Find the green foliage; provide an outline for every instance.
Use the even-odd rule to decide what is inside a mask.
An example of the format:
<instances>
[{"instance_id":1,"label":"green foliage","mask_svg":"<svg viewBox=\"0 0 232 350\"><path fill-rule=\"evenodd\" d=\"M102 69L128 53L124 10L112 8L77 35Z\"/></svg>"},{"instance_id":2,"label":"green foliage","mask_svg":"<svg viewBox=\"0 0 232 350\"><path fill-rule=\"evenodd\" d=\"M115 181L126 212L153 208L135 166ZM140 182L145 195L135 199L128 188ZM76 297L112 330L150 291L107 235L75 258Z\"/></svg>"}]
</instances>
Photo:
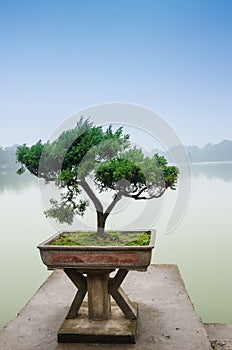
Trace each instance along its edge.
<instances>
[{"instance_id":1,"label":"green foliage","mask_svg":"<svg viewBox=\"0 0 232 350\"><path fill-rule=\"evenodd\" d=\"M18 174L22 174L27 168L32 174L38 176L38 172L40 160L43 150L44 146L41 142L41 140L34 145L30 147L26 146L26 144L22 145L23 146L18 146L16 153L16 157L18 162L21 164L21 168L18 170Z\"/></svg>"},{"instance_id":2,"label":"green foliage","mask_svg":"<svg viewBox=\"0 0 232 350\"><path fill-rule=\"evenodd\" d=\"M159 198L167 188L175 189L178 176L178 169L174 166L169 166L165 158L156 154L151 157L145 156L140 148L131 147L128 134L123 134L122 126L114 131L111 125L105 130L100 126L95 126L88 120L81 118L73 129L63 131L55 141L44 144L40 141L30 147L25 144L18 147L16 154L17 160L21 166L18 171L19 175L27 169L33 174L38 177L44 178L46 182L53 181L62 191L60 202L51 198L51 208L44 213L48 216L55 218L61 223L71 224L76 214L83 215L89 202L80 198L83 189L92 201L98 214L99 226L104 228L106 219L118 201L124 196L137 200ZM89 183L90 178L99 192L114 190L113 201L105 211L103 207Z\"/></svg>"},{"instance_id":3,"label":"green foliage","mask_svg":"<svg viewBox=\"0 0 232 350\"><path fill-rule=\"evenodd\" d=\"M51 199L50 202L53 206L48 210L44 212L47 218L48 217L55 218L61 223L67 223L70 225L72 224L74 217L77 214L83 216L85 211L88 204L88 202L80 199L79 203L68 203L68 201L61 201L60 204L57 200Z\"/></svg>"},{"instance_id":4,"label":"green foliage","mask_svg":"<svg viewBox=\"0 0 232 350\"><path fill-rule=\"evenodd\" d=\"M53 199L51 199L50 202L52 205L52 207L48 210L44 212L46 216L46 217L50 217L55 218L61 223L67 223L70 225L72 224L74 217L74 212L71 205L63 202L59 203L59 202Z\"/></svg>"},{"instance_id":5,"label":"green foliage","mask_svg":"<svg viewBox=\"0 0 232 350\"><path fill-rule=\"evenodd\" d=\"M136 186L136 184L143 185L146 183L146 179L141 168L133 162L129 160L122 158L112 158L112 159L99 165L96 169L95 174L95 180L98 188L102 191L109 189L118 190L124 190L128 189L132 185ZM120 181L125 180L127 181Z\"/></svg>"},{"instance_id":6,"label":"green foliage","mask_svg":"<svg viewBox=\"0 0 232 350\"><path fill-rule=\"evenodd\" d=\"M149 245L150 241L150 232L137 233L107 232L107 235L103 237L99 237L95 232L73 232L69 233L62 233L56 240L51 243L52 245L79 246L144 246Z\"/></svg>"},{"instance_id":7,"label":"green foliage","mask_svg":"<svg viewBox=\"0 0 232 350\"><path fill-rule=\"evenodd\" d=\"M177 183L178 169L173 166L168 166L165 158L156 154L152 157L145 157L140 149L135 149L135 148L120 154L120 158L113 158L108 161L101 164L95 169L95 181L100 191L106 191L109 189L120 191L125 196L137 199L149 199L156 198L162 195L167 188L175 189Z\"/></svg>"}]
</instances>

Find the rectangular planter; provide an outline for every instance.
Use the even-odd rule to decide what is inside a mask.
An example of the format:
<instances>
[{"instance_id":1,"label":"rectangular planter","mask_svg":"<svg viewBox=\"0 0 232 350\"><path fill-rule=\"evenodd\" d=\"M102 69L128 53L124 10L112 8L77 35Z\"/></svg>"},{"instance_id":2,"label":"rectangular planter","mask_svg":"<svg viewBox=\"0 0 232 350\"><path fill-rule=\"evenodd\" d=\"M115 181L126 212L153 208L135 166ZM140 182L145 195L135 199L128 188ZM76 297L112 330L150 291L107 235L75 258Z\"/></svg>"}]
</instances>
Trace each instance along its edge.
<instances>
[{"instance_id":1,"label":"rectangular planter","mask_svg":"<svg viewBox=\"0 0 232 350\"><path fill-rule=\"evenodd\" d=\"M70 233L73 231L63 231L56 234L38 246L42 260L48 269L82 268L93 269L113 269L118 268L132 270L139 270L146 271L150 263L151 259L152 249L154 248L155 240L155 229L150 230L136 231L125 231L125 233L135 232L140 233L146 231L150 231L151 233L150 243L146 246L59 246L51 245L51 243L59 237L63 233Z\"/></svg>"}]
</instances>

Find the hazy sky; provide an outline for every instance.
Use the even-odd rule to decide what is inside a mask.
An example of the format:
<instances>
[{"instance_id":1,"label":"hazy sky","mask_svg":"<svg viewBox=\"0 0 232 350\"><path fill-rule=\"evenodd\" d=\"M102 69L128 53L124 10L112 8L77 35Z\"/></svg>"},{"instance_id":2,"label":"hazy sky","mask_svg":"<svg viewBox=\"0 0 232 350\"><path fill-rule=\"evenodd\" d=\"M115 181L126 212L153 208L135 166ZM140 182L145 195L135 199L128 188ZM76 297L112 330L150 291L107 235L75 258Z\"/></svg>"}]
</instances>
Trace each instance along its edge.
<instances>
[{"instance_id":1,"label":"hazy sky","mask_svg":"<svg viewBox=\"0 0 232 350\"><path fill-rule=\"evenodd\" d=\"M194 144L203 145L208 142L218 142L226 138L232 140L232 1L228 0L139 0L84 0L55 0L25 1L0 0L0 144L6 146L16 143L32 143L41 138L45 141L63 120L82 109L95 104L110 102L128 102L144 106L164 116L173 127L185 144Z\"/></svg>"}]
</instances>

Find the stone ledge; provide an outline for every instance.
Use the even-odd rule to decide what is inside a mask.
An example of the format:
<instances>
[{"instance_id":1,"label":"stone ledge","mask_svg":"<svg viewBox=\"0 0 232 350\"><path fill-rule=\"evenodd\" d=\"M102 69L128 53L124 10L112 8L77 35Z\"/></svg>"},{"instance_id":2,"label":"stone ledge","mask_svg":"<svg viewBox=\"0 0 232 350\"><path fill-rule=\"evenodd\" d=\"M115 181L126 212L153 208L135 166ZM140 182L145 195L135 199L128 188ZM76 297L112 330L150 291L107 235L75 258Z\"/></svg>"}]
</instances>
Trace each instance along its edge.
<instances>
[{"instance_id":1,"label":"stone ledge","mask_svg":"<svg viewBox=\"0 0 232 350\"><path fill-rule=\"evenodd\" d=\"M116 349L135 350L211 350L205 329L200 319L195 312L186 290L178 269L176 265L151 265L147 272L130 272L123 283L123 288L133 302L137 302L139 307L138 328L138 334L136 344L100 344L58 344L57 339L57 333L66 316L75 293L75 288L71 281L66 277L63 271L55 271L51 275L23 309L17 318L9 323L0 333L0 349L9 350L73 350L78 348L84 350L92 348L110 350Z\"/></svg>"}]
</instances>

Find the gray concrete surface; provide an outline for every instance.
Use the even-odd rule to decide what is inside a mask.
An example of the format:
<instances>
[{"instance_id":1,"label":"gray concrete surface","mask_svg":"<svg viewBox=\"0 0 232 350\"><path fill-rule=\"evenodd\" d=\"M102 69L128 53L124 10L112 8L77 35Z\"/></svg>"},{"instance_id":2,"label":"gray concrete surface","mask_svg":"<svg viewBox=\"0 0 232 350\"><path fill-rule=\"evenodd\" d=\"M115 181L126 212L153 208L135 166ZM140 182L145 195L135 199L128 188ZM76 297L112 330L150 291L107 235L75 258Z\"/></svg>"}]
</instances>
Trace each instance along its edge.
<instances>
[{"instance_id":1,"label":"gray concrete surface","mask_svg":"<svg viewBox=\"0 0 232 350\"><path fill-rule=\"evenodd\" d=\"M57 333L68 311L75 293L75 288L62 271L56 271L48 278L35 295L21 311L18 317L7 324L0 334L0 350L45 350L104 349L162 350L207 350L211 349L204 326L195 312L180 275L178 269L175 265L152 265L147 272L130 272L123 283L123 287L131 300L139 304L138 330L137 343L129 345L113 344L57 344Z\"/></svg>"},{"instance_id":2,"label":"gray concrete surface","mask_svg":"<svg viewBox=\"0 0 232 350\"><path fill-rule=\"evenodd\" d=\"M111 303L111 314L109 314L110 319L98 321L100 320L92 320L88 318L88 302L83 302L78 314L78 317L74 319L65 319L58 333L58 341L61 343L104 343L102 344L111 343L134 344L136 339L137 319L126 319L125 316L119 307L115 302ZM134 304L135 309L137 310L137 305Z\"/></svg>"},{"instance_id":3,"label":"gray concrete surface","mask_svg":"<svg viewBox=\"0 0 232 350\"><path fill-rule=\"evenodd\" d=\"M232 350L232 324L225 324L211 323L209 324L204 324L206 330L208 334L208 336L212 345L212 348L216 350Z\"/></svg>"}]
</instances>

